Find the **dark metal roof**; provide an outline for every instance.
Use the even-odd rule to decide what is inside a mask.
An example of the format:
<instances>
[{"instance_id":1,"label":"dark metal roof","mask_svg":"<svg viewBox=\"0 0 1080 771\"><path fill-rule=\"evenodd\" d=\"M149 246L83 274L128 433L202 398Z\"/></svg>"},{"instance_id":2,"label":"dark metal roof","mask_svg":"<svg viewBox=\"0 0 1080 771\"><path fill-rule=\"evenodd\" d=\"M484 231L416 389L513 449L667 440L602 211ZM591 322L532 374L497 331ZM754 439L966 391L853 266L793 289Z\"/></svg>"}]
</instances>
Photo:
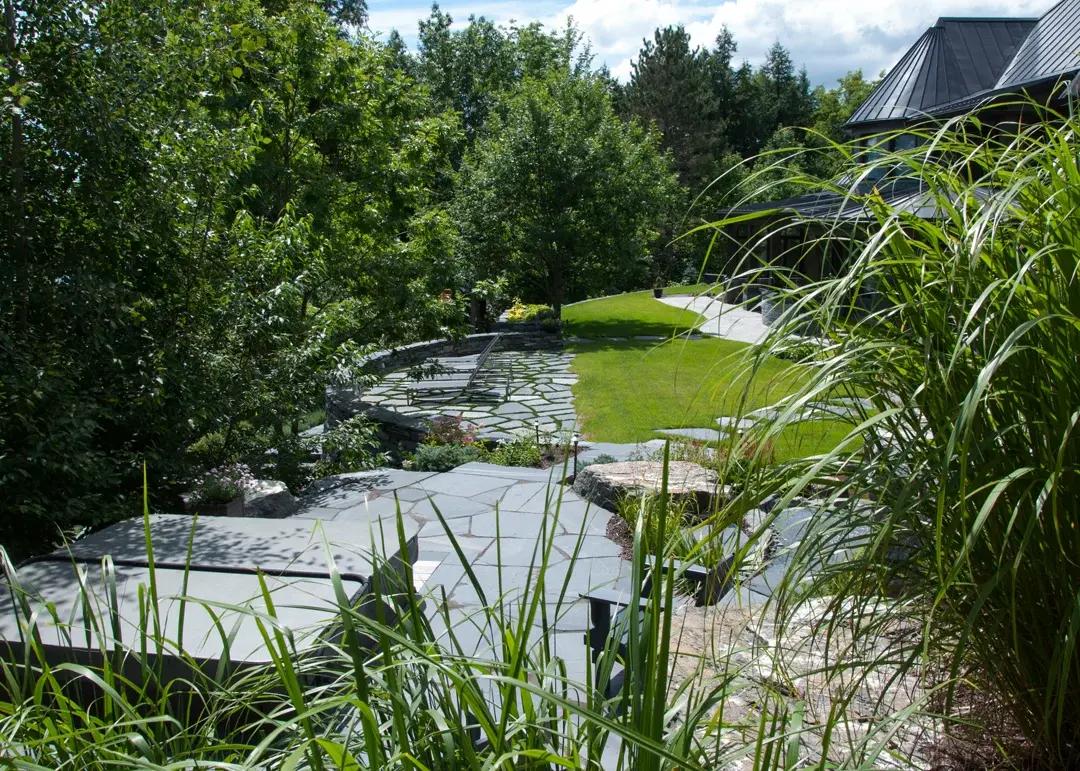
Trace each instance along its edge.
<instances>
[{"instance_id":1,"label":"dark metal roof","mask_svg":"<svg viewBox=\"0 0 1080 771\"><path fill-rule=\"evenodd\" d=\"M924 185L918 179L901 178L892 180L883 180L876 183L866 181L856 184L850 195L831 191L814 192L783 200L748 204L736 207L727 212L728 216L745 214L774 212L798 219L820 221L857 221L872 218L872 214L867 207L868 197L872 193L894 210L908 212L923 218L932 218L936 210Z\"/></svg>"},{"instance_id":2,"label":"dark metal roof","mask_svg":"<svg viewBox=\"0 0 1080 771\"><path fill-rule=\"evenodd\" d=\"M1035 19L1016 19L956 18L944 17L926 31L853 114L847 123L848 128L858 124L904 120L928 114L938 106L966 98L995 86L1028 35L1039 21ZM1080 4L1080 0L1065 1Z\"/></svg>"},{"instance_id":3,"label":"dark metal roof","mask_svg":"<svg viewBox=\"0 0 1080 771\"><path fill-rule=\"evenodd\" d=\"M1027 36L1022 46L996 83L997 89L1015 89L1044 79L1061 76L1080 68L1080 0L1062 0L1045 14Z\"/></svg>"}]
</instances>

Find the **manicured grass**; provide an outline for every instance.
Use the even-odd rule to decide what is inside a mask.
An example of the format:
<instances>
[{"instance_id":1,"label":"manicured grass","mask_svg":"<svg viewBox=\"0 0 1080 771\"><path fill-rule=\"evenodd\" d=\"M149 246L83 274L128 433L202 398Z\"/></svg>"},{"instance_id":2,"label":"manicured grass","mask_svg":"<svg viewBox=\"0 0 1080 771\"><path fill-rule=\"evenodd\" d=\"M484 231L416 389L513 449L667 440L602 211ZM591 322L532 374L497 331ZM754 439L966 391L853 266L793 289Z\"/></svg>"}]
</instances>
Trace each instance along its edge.
<instances>
[{"instance_id":1,"label":"manicured grass","mask_svg":"<svg viewBox=\"0 0 1080 771\"><path fill-rule=\"evenodd\" d=\"M702 321L698 314L667 305L654 299L651 292L638 292L593 300L563 308L562 317L567 334L579 337L631 337L637 335L670 336L674 333L690 331Z\"/></svg>"},{"instance_id":2,"label":"manicured grass","mask_svg":"<svg viewBox=\"0 0 1080 771\"><path fill-rule=\"evenodd\" d=\"M751 378L745 356L747 345L717 338L694 341L679 340L658 344L640 342L579 344L571 348L576 355L571 368L580 378L573 388L575 403L585 437L598 441L633 443L657 438L656 428L713 427L717 416L737 414L746 384L750 383L743 412L773 404L793 391L802 376L800 367L775 359L768 360ZM840 422L820 421L789 428L775 446L778 461L815 454L835 447L849 429Z\"/></svg>"}]
</instances>

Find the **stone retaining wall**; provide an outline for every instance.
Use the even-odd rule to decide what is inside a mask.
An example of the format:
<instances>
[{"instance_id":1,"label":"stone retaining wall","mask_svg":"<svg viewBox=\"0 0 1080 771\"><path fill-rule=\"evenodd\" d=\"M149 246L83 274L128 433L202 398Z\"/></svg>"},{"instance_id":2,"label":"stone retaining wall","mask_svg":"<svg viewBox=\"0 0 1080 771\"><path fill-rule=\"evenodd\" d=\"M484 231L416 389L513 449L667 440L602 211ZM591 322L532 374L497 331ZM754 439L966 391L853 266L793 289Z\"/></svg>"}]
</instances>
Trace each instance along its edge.
<instances>
[{"instance_id":1,"label":"stone retaining wall","mask_svg":"<svg viewBox=\"0 0 1080 771\"><path fill-rule=\"evenodd\" d=\"M378 437L383 447L392 452L402 451L411 452L426 437L428 422L426 418L403 414L365 401L363 385L328 386L325 391L325 427L329 429L358 414L365 414L376 424ZM362 359L360 373L384 375L394 371L419 365L432 358L475 355L481 353L498 333L471 334L459 340L431 340L373 353ZM560 336L538 330L503 332L496 351L525 351L562 350L563 342Z\"/></svg>"}]
</instances>

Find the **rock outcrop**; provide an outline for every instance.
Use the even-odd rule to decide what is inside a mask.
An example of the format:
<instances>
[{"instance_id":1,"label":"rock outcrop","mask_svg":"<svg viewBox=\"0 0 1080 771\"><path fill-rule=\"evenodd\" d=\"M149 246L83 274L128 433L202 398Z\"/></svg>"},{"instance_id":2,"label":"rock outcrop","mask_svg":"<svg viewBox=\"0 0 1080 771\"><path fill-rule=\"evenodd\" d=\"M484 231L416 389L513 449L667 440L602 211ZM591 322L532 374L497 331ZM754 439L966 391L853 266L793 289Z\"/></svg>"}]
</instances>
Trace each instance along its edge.
<instances>
[{"instance_id":1,"label":"rock outcrop","mask_svg":"<svg viewBox=\"0 0 1080 771\"><path fill-rule=\"evenodd\" d=\"M283 482L272 480L254 480L245 486L244 497L244 516L262 518L284 518L292 515L299 507L299 503Z\"/></svg>"},{"instance_id":2,"label":"rock outcrop","mask_svg":"<svg viewBox=\"0 0 1080 771\"><path fill-rule=\"evenodd\" d=\"M632 461L615 463L591 465L580 471L575 479L573 489L581 497L609 510L615 511L618 500L625 495L660 491L663 478L663 463L658 461ZM718 474L695 463L680 461L670 461L668 471L668 492L674 501L687 500L697 512L706 512L712 507L715 498L723 493L719 488Z\"/></svg>"}]
</instances>

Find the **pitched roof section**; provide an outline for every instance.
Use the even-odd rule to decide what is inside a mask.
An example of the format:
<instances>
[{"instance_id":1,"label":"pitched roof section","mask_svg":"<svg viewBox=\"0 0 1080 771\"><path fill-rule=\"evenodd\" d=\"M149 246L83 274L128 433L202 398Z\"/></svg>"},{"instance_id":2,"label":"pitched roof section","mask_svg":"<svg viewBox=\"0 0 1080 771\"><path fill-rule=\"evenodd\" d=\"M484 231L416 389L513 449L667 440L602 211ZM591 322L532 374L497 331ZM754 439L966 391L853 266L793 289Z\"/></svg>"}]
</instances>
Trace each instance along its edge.
<instances>
[{"instance_id":1,"label":"pitched roof section","mask_svg":"<svg viewBox=\"0 0 1080 771\"><path fill-rule=\"evenodd\" d=\"M1080 68L1080 0L1062 0L1041 17L1037 25L1029 33L1010 64L997 81L996 88L1001 89L1019 88L1027 84L1063 75Z\"/></svg>"},{"instance_id":2,"label":"pitched roof section","mask_svg":"<svg viewBox=\"0 0 1080 771\"><path fill-rule=\"evenodd\" d=\"M1037 23L1037 19L978 19L942 18L925 32L849 119L846 125L910 119L929 113L937 106L962 99L995 86L1025 39ZM1080 0L1065 0L1079 5Z\"/></svg>"}]
</instances>

